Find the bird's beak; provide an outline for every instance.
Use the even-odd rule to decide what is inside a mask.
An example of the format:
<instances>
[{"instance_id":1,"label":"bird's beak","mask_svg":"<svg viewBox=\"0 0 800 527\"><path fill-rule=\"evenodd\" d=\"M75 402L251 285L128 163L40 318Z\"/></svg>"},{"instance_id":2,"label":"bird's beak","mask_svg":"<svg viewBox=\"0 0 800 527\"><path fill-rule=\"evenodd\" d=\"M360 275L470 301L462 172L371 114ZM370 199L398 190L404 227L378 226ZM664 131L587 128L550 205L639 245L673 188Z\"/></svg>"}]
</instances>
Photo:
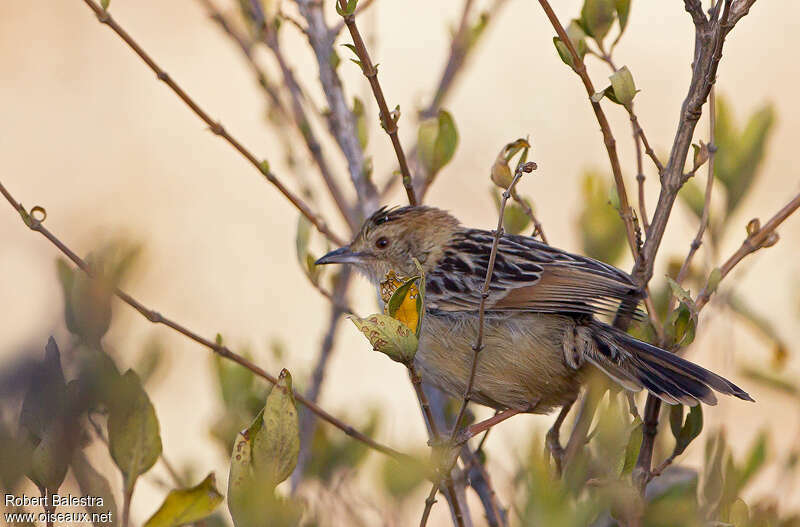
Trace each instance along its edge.
<instances>
[{"instance_id":1,"label":"bird's beak","mask_svg":"<svg viewBox=\"0 0 800 527\"><path fill-rule=\"evenodd\" d=\"M351 251L350 247L346 246L332 251L323 256L316 261L314 265L335 264L333 263L346 264L357 264L363 262L363 253Z\"/></svg>"}]
</instances>

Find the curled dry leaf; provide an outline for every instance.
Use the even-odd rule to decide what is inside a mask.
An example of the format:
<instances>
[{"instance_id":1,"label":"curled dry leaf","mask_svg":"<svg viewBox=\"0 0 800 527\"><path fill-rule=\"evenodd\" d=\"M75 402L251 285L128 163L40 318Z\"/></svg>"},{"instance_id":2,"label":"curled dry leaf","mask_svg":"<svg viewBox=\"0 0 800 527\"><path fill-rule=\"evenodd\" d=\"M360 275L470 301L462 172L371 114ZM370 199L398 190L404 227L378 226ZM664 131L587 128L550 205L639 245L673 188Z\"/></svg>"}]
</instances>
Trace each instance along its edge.
<instances>
[{"instance_id":1,"label":"curled dry leaf","mask_svg":"<svg viewBox=\"0 0 800 527\"><path fill-rule=\"evenodd\" d=\"M418 345L418 339L414 332L402 322L384 314L374 314L365 318L351 317L350 319L367 338L375 350L385 354L395 361L408 365L414 358Z\"/></svg>"}]
</instances>

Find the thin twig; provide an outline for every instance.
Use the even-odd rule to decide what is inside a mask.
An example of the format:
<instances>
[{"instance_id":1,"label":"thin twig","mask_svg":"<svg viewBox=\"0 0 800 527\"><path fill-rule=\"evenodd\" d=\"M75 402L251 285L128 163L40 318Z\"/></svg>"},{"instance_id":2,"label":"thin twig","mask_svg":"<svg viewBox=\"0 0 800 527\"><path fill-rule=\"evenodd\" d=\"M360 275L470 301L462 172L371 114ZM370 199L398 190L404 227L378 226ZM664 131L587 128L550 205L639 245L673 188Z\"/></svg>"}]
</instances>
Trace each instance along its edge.
<instances>
[{"instance_id":1,"label":"thin twig","mask_svg":"<svg viewBox=\"0 0 800 527\"><path fill-rule=\"evenodd\" d=\"M626 229L626 235L629 246L636 261L640 261L640 251L637 245L634 222L634 215L628 201L627 193L622 175L620 163L616 147L616 143L606 116L600 103L589 99L601 130L610 162L620 204L619 210ZM574 64L573 70L581 79L587 93L590 98L596 91L586 69L585 63L577 53L563 26L559 21L548 0L538 0L561 41L568 49Z\"/></svg>"},{"instance_id":2,"label":"thin twig","mask_svg":"<svg viewBox=\"0 0 800 527\"><path fill-rule=\"evenodd\" d=\"M318 64L319 78L329 108L328 121L331 132L347 161L351 180L355 188L362 217L367 217L377 208L379 199L378 192L367 171L363 152L358 138L356 118L347 102L341 80L335 68L333 44L336 37L325 21L322 1L316 0L295 0L300 12L307 24L306 35L313 50Z\"/></svg>"},{"instance_id":3,"label":"thin twig","mask_svg":"<svg viewBox=\"0 0 800 527\"><path fill-rule=\"evenodd\" d=\"M407 366L411 381L418 399L425 420L430 432L431 439L431 443L435 448L440 442L441 438L439 430L433 415L432 410L426 395L422 387L422 382L412 360ZM460 527L464 527L464 518L457 498L450 468L445 473L441 474L441 478L445 483L445 489L452 507L456 524ZM430 497L425 502L425 506L420 523L421 527L425 526L432 507L436 499L431 500ZM438 478L433 484L431 492L434 498L437 490L440 485Z\"/></svg>"},{"instance_id":4,"label":"thin twig","mask_svg":"<svg viewBox=\"0 0 800 527\"><path fill-rule=\"evenodd\" d=\"M307 399L316 403L319 398L325 376L326 369L334 349L335 340L337 333L338 324L343 314L347 312L341 307L345 300L351 281L350 269L345 265L338 278L332 295L328 328L323 339L311 378L311 383L305 394ZM299 425L300 447L296 469L292 475L291 481L292 491L296 490L304 474L306 466L311 454L311 447L316 426L316 420L313 413L305 411L300 414Z\"/></svg>"},{"instance_id":5,"label":"thin twig","mask_svg":"<svg viewBox=\"0 0 800 527\"><path fill-rule=\"evenodd\" d=\"M241 365L276 386L278 379L247 359L235 353L225 346L203 337L178 323L145 306L140 302L121 289L114 289L114 295L133 308L149 321L155 324L162 324L168 327L225 358ZM330 414L295 390L294 394L295 400L304 405L322 419L339 429L349 436L365 444L375 450L400 460L411 460L410 456L381 444ZM87 263L43 225L42 220L35 218L31 212L25 210L12 196L0 181L0 192L20 215L25 223L30 229L39 233L52 243L80 269L91 277L93 273Z\"/></svg>"},{"instance_id":6,"label":"thin twig","mask_svg":"<svg viewBox=\"0 0 800 527\"><path fill-rule=\"evenodd\" d=\"M333 201L352 231L358 230L360 223L358 217L354 214L335 178L303 107L302 100L306 98L299 84L282 51L276 29L266 20L257 0L250 0L254 7L251 11L256 19L255 23L261 33L262 42L272 51L283 77L284 83L290 95L293 120L304 141L311 156L318 167L321 175Z\"/></svg>"},{"instance_id":7,"label":"thin twig","mask_svg":"<svg viewBox=\"0 0 800 527\"><path fill-rule=\"evenodd\" d=\"M361 14L373 4L375 0L362 0L357 6L353 14L357 17ZM330 30L332 34L337 35L344 29L345 25L344 19L335 24Z\"/></svg>"},{"instance_id":8,"label":"thin twig","mask_svg":"<svg viewBox=\"0 0 800 527\"><path fill-rule=\"evenodd\" d=\"M717 149L715 139L716 114L715 103L715 91L712 86L709 96L709 141L707 146L709 153L707 178L705 192L704 205L697 233L690 245L690 249L675 279L678 284L682 284L686 277L690 268L693 257L702 244L704 235L709 223L709 219L713 186L715 177L714 172L716 152ZM673 293L670 298L668 312L671 312L675 306L675 297Z\"/></svg>"},{"instance_id":9,"label":"thin twig","mask_svg":"<svg viewBox=\"0 0 800 527\"><path fill-rule=\"evenodd\" d=\"M255 59L253 52L253 44L248 38L241 34L211 0L198 0L206 10L209 16L232 41L236 44L266 95L271 103L278 111L283 118L288 117L288 113L281 99L277 88L270 83L264 70Z\"/></svg>"},{"instance_id":10,"label":"thin twig","mask_svg":"<svg viewBox=\"0 0 800 527\"><path fill-rule=\"evenodd\" d=\"M434 482L428 496L426 497L424 510L420 522L420 527L426 527L430 513L434 504L436 503L436 495L439 489L439 484L436 482Z\"/></svg>"},{"instance_id":11,"label":"thin twig","mask_svg":"<svg viewBox=\"0 0 800 527\"><path fill-rule=\"evenodd\" d=\"M483 341L485 320L486 300L489 295L489 289L498 249L499 241L503 233L503 224L505 207L514 188L525 172L530 172L536 168L535 163L519 164L509 186L502 195L499 211L499 217L489 257L486 275L481 293L481 299L479 305L477 337L472 348L473 352L470 371L460 408L451 433L451 441L455 440L468 404L471 399L479 355L484 346Z\"/></svg>"},{"instance_id":12,"label":"thin twig","mask_svg":"<svg viewBox=\"0 0 800 527\"><path fill-rule=\"evenodd\" d=\"M465 444L461 446L461 457L465 464L464 468L470 485L477 494L483 505L489 527L503 527L507 526L507 516L492 485L490 476L486 468L480 461L478 456L479 448L474 452L471 451L469 445ZM488 428L480 440L484 441L492 428Z\"/></svg>"},{"instance_id":13,"label":"thin twig","mask_svg":"<svg viewBox=\"0 0 800 527\"><path fill-rule=\"evenodd\" d=\"M641 284L647 284L652 277L657 253L664 235L667 223L679 191L688 178L683 171L695 129L715 81L725 39L736 24L748 11L755 0L725 0L716 3L707 19L700 0L684 0L685 9L691 16L695 29L695 46L692 64L692 76L687 94L682 105L678 127L668 161L661 174L661 190L642 251L643 256L635 265L633 275ZM645 404L642 445L632 474L639 491L643 493L650 475L661 400L649 393ZM740 258L752 251L742 252Z\"/></svg>"},{"instance_id":14,"label":"thin twig","mask_svg":"<svg viewBox=\"0 0 800 527\"><path fill-rule=\"evenodd\" d=\"M519 204L523 211L531 220L534 225L534 232L530 235L534 237L538 235L544 243L548 244L549 243L544 232L542 225L527 202L521 198L515 188L511 193L513 200Z\"/></svg>"},{"instance_id":15,"label":"thin twig","mask_svg":"<svg viewBox=\"0 0 800 527\"><path fill-rule=\"evenodd\" d=\"M156 75L159 80L163 82L202 120L208 125L212 133L221 137L237 150L242 155L272 184L324 235L335 244L344 244L343 240L333 233L328 227L324 220L314 213L304 201L285 186L270 169L268 163L257 158L236 139L227 132L220 122L214 120L182 89L104 9L93 0L82 0L95 13L99 22L108 26L129 46Z\"/></svg>"},{"instance_id":16,"label":"thin twig","mask_svg":"<svg viewBox=\"0 0 800 527\"><path fill-rule=\"evenodd\" d=\"M417 205L417 199L413 189L411 176L406 157L399 139L397 123L400 115L392 115L387 104L377 76L377 67L373 64L360 33L355 22L355 15L352 13L343 15L343 19L353 40L355 52L359 59L362 72L369 82L379 110L382 127L390 137L400 168L404 188L410 205ZM347 0L338 0L340 6L343 11L347 9Z\"/></svg>"},{"instance_id":17,"label":"thin twig","mask_svg":"<svg viewBox=\"0 0 800 527\"><path fill-rule=\"evenodd\" d=\"M790 201L765 224L746 238L738 250L731 255L719 268L721 278L727 276L738 263L748 255L757 251L762 248L769 247L778 241L776 228L800 207L800 194L798 194ZM707 281L695 302L698 311L707 304L713 292L713 286Z\"/></svg>"}]
</instances>

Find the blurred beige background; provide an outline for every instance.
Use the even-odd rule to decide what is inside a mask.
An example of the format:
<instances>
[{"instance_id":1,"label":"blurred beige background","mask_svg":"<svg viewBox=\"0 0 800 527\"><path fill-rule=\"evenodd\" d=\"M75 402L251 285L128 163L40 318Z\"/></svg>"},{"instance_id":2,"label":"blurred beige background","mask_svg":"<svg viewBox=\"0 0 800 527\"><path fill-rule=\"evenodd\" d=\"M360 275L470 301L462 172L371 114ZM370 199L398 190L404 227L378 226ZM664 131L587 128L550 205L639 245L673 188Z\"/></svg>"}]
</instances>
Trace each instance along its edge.
<instances>
[{"instance_id":1,"label":"blurred beige background","mask_svg":"<svg viewBox=\"0 0 800 527\"><path fill-rule=\"evenodd\" d=\"M301 378L311 370L328 316L327 303L307 283L294 260L295 212L236 152L210 132L79 0L36 2L5 0L0 5L0 179L25 206L41 205L48 210L47 226L82 255L101 239L123 233L145 244L146 258L128 289L137 299L210 338L220 331L233 346L252 345L256 360L276 372L284 365ZM497 220L488 189L488 169L500 146L530 133L539 170L520 184L524 193L533 197L551 244L576 251L581 171L592 166L608 172L608 163L597 125L579 81L559 60L551 41L553 32L535 1L511 0L491 28L446 105L455 115L461 142L453 162L442 172L427 201L455 212L467 224L489 228ZM197 1L111 0L111 13L196 100L257 155L268 158L283 182L297 182L283 164L279 131L265 127L263 97L236 49L208 19ZM800 130L800 99L797 94L800 3L761 1L729 37L719 74L718 89L732 101L739 121L768 99L776 105L778 120L760 178L721 247L724 256L739 246L749 217L767 218L800 189L795 160ZM227 480L227 463L207 434L209 424L218 411L207 350L149 323L118 302L109 339L130 362L153 334L163 339L170 353L169 370L151 391L161 423L165 453L179 466L191 460ZM400 137L409 147L417 135L412 110L428 102L448 51L448 27L456 22L462 2L377 1L359 24L374 39L371 49L390 105L401 105ZM634 1L628 31L614 56L632 70L638 87L637 114L657 152L668 151L688 80L693 30L681 1ZM0 356L4 362L27 349L43 349L48 330L66 343L61 294L54 269L55 248L23 227L16 213L3 203L0 208ZM369 350L365 342L349 324L343 326L323 391L322 404L337 415L359 416L366 403L387 409L378 439L401 448L425 444L422 420L402 368ZM770 314L795 353L800 353L798 321L800 217L784 224L779 245L748 259L724 284L744 292L758 311ZM773 452L798 440L798 408L765 388L743 382L759 403L753 406L727 400L706 413L707 427L728 420L731 441L741 450L763 426L773 429ZM711 309L704 313L702 336L690 354L695 360L736 380L736 364L768 360L768 346ZM534 428L547 426L552 418L522 416L500 427L488 442L503 501L503 481ZM374 157L375 177L381 181L394 167L393 152L374 115L374 104L357 66L345 60L340 67L349 97L359 94L371 111L368 153ZM289 61L320 107L324 105L311 50L292 27L282 32ZM692 219L678 205L667 232L661 257L685 254L695 229ZM619 107L607 106L633 196L633 153L627 117ZM760 475L754 494L770 493L783 504L800 504L800 487L779 483L773 470ZM144 521L164 493L151 483L142 483L134 500L134 522ZM581 10L579 0L553 2L564 23ZM356 304L363 313L374 311L373 296L360 280ZM288 353L281 365L267 352L272 339L284 340ZM343 182L347 165L329 142L325 148ZM650 169L647 190L650 212L657 196L657 178ZM607 70L598 63L590 67L597 86L606 85ZM700 443L690 448L689 459L699 459ZM318 185L318 173L309 167L309 180ZM794 356L788 368L797 373L800 363ZM274 72L270 56L259 57ZM338 219L326 203L327 217ZM404 202L399 192L390 203Z\"/></svg>"}]
</instances>

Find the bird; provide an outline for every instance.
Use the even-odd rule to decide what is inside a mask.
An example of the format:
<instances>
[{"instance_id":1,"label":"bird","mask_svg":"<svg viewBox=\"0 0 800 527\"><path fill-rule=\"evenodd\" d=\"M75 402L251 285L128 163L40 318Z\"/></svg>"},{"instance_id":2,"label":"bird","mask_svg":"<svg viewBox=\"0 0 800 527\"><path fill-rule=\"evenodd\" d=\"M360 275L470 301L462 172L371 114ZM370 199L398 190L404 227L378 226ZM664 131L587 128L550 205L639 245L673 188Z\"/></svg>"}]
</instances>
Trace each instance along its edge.
<instances>
[{"instance_id":1,"label":"bird","mask_svg":"<svg viewBox=\"0 0 800 527\"><path fill-rule=\"evenodd\" d=\"M499 411L509 410L542 414L572 404L593 369L601 371L625 389L636 392L645 389L668 404L717 404L714 391L749 401L754 401L745 391L723 377L663 349L640 340L604 322L602 318L639 295L640 288L629 274L608 264L558 249L529 236L501 234L485 303L483 348L478 355L470 400ZM331 251L316 261L316 265L345 264L354 266L377 287L389 273L408 277L419 274L415 260L420 263L425 279L424 311L414 363L423 380L458 398L464 395L470 380L475 343L480 323L479 310L495 232L464 227L451 213L427 205L379 209L366 220L349 245ZM632 316L643 316L636 308Z\"/></svg>"}]
</instances>

